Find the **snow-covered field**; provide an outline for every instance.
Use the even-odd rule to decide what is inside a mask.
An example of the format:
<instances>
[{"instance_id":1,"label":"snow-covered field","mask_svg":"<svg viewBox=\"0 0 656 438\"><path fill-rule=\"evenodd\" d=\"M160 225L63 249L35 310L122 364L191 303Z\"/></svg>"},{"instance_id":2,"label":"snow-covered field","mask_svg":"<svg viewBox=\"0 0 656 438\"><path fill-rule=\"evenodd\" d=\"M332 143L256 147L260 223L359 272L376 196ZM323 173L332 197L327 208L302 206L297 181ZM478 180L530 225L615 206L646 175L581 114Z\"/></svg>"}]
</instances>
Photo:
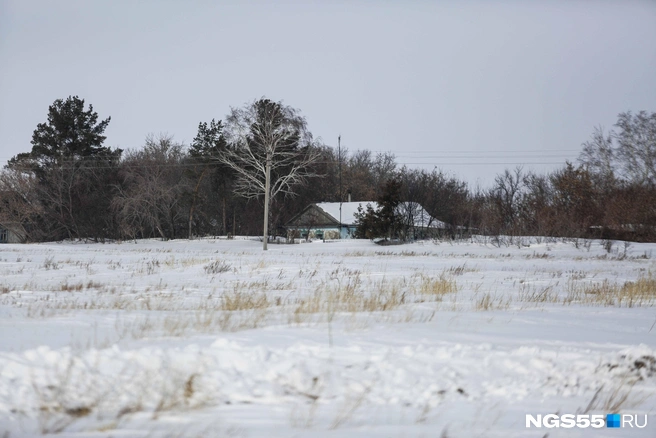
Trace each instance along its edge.
<instances>
[{"instance_id":1,"label":"snow-covered field","mask_svg":"<svg viewBox=\"0 0 656 438\"><path fill-rule=\"evenodd\" d=\"M480 240L452 244L428 242L382 247L365 240L271 246L267 253L253 240L142 241L113 244L64 243L0 246L0 438L54 435L65 437L540 437L656 437L656 245L618 242L608 251L600 241L569 241L534 238L499 246ZM605 414L615 412L649 416L645 429L526 429L525 414Z\"/></svg>"}]
</instances>

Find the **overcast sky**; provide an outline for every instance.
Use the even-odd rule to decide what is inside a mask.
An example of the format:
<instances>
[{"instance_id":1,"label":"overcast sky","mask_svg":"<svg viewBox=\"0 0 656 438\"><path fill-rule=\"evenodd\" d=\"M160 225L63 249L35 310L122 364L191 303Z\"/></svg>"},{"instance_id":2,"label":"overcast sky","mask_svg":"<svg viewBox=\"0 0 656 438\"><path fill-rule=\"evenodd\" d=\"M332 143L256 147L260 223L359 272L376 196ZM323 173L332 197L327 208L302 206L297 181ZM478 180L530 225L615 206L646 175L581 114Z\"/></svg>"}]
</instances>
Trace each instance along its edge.
<instances>
[{"instance_id":1,"label":"overcast sky","mask_svg":"<svg viewBox=\"0 0 656 438\"><path fill-rule=\"evenodd\" d=\"M420 1L416 0L354 1L68 1L0 0L0 162L31 149L30 138L37 124L46 120L48 106L56 99L78 94L103 117L111 116L106 145L127 149L140 147L148 133L168 133L186 144L194 137L199 121L224 118L230 108L265 96L302 110L314 135L335 146L341 133L343 148L395 152L398 162L412 167L441 168L473 184L489 185L495 174L519 164L541 171L555 168L576 157L597 124L611 129L620 111L656 110L656 1Z\"/></svg>"}]
</instances>

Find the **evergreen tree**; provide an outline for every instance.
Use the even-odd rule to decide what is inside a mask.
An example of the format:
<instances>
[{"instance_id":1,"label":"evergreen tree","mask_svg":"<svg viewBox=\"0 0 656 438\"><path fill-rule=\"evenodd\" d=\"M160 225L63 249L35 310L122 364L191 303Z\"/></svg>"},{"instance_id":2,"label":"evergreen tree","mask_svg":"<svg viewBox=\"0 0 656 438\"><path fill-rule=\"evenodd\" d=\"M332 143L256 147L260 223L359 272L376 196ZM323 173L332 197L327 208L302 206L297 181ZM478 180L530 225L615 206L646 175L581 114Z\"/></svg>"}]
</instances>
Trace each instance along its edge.
<instances>
[{"instance_id":1,"label":"evergreen tree","mask_svg":"<svg viewBox=\"0 0 656 438\"><path fill-rule=\"evenodd\" d=\"M188 237L192 238L194 224L197 231L209 232L211 228L217 228L217 226L211 227L212 223L216 224L221 223L221 234L228 234L227 211L228 201L231 197L231 186L233 175L229 167L217 160L226 152L227 143L223 132L224 128L222 120L213 120L209 124L205 122L199 123L197 134L190 146L189 153L192 164L188 171L188 176L193 182L193 191L190 197L190 202L188 228ZM203 200L201 186L205 180L209 180L211 191L210 195L215 202L206 202L206 211L202 210L203 205L198 206ZM204 226L200 226L199 216L204 219Z\"/></svg>"},{"instance_id":2,"label":"evergreen tree","mask_svg":"<svg viewBox=\"0 0 656 438\"><path fill-rule=\"evenodd\" d=\"M35 176L36 186L34 202L40 205L41 216L35 223L44 239L79 238L103 238L114 234L114 221L109 209L113 188L116 182L117 167L122 151L103 146L105 139L104 132L111 119L100 120L90 104L86 110L84 101L76 96L70 96L66 100L58 99L49 108L46 122L38 124L33 133L30 152L17 155L9 161L8 167Z\"/></svg>"},{"instance_id":3,"label":"evergreen tree","mask_svg":"<svg viewBox=\"0 0 656 438\"><path fill-rule=\"evenodd\" d=\"M378 207L375 209L369 204L365 210L360 206L355 214L356 220L356 227L355 236L358 238L370 238L368 239L381 238L390 239L398 236L403 226L402 218L399 214L398 209L401 199L401 191L402 185L400 181L396 179L391 179L386 182L378 201Z\"/></svg>"},{"instance_id":4,"label":"evergreen tree","mask_svg":"<svg viewBox=\"0 0 656 438\"><path fill-rule=\"evenodd\" d=\"M378 216L380 230L383 237L391 238L398 236L401 226L401 219L398 214L398 208L400 201L402 183L394 178L386 182L381 195L378 201L379 205Z\"/></svg>"},{"instance_id":5,"label":"evergreen tree","mask_svg":"<svg viewBox=\"0 0 656 438\"><path fill-rule=\"evenodd\" d=\"M203 122L199 123L197 134L190 146L189 153L192 157L199 158L216 158L225 150L226 144L225 138L223 132L224 127L222 121L212 119L211 123Z\"/></svg>"},{"instance_id":6,"label":"evergreen tree","mask_svg":"<svg viewBox=\"0 0 656 438\"><path fill-rule=\"evenodd\" d=\"M356 222L356 229L353 237L360 238L373 239L378 237L381 235L380 230L377 212L370 204L367 203L366 210L362 208L362 205L358 206L357 212L355 214Z\"/></svg>"},{"instance_id":7,"label":"evergreen tree","mask_svg":"<svg viewBox=\"0 0 656 438\"><path fill-rule=\"evenodd\" d=\"M10 166L27 161L40 168L71 163L81 159L106 157L107 158L120 158L121 149L113 150L102 145L107 137L103 135L112 117L98 121L98 115L91 104L85 111L85 101L76 96L69 96L66 100L58 99L49 107L47 123L38 123L32 137L32 152L20 154L10 160Z\"/></svg>"}]
</instances>

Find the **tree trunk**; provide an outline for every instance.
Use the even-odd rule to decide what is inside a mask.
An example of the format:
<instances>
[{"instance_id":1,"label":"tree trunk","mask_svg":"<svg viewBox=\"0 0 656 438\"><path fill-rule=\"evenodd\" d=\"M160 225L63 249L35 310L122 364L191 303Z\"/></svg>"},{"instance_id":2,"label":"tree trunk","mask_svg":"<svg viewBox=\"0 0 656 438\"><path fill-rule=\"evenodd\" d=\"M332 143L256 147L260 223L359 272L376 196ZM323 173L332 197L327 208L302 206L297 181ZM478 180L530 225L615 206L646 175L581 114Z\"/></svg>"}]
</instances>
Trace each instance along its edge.
<instances>
[{"instance_id":1,"label":"tree trunk","mask_svg":"<svg viewBox=\"0 0 656 438\"><path fill-rule=\"evenodd\" d=\"M264 213L263 250L267 251L268 229L268 223L270 187L270 180L271 158L271 153L267 152L266 170L265 183L265 198Z\"/></svg>"},{"instance_id":2,"label":"tree trunk","mask_svg":"<svg viewBox=\"0 0 656 438\"><path fill-rule=\"evenodd\" d=\"M200 185L207 171L207 167L203 169L195 187L192 198L192 203L190 209L188 224L188 239L191 241L193 237L192 233L192 229L193 217L197 201Z\"/></svg>"},{"instance_id":3,"label":"tree trunk","mask_svg":"<svg viewBox=\"0 0 656 438\"><path fill-rule=\"evenodd\" d=\"M227 227L226 206L226 201L225 192L224 190L224 195L222 199L222 217L223 227L222 232L227 235L228 234ZM233 235L234 237L234 232Z\"/></svg>"}]
</instances>

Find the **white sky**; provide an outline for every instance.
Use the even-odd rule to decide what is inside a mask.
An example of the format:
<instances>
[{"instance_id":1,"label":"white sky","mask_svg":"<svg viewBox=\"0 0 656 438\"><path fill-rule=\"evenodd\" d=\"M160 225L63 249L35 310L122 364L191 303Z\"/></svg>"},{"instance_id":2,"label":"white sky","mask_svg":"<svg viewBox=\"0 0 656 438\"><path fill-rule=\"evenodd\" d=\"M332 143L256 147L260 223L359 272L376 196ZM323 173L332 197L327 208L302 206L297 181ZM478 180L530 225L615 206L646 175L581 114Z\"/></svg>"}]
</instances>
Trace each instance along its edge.
<instances>
[{"instance_id":1,"label":"white sky","mask_svg":"<svg viewBox=\"0 0 656 438\"><path fill-rule=\"evenodd\" d=\"M332 146L341 132L344 148L392 152L411 167L441 168L474 184L488 185L496 173L520 163L538 170L558 168L566 159L574 160L597 124L610 129L620 111L656 110L656 1L509 1L503 2L391 0L246 2L242 1L58 1L0 0L0 162L31 149L31 135L37 124L46 120L47 108L56 99L79 94L103 117L111 116L106 145L124 148L140 147L147 133L168 133L187 143L194 137L199 122L224 117L230 108L265 95L302 110L313 133Z\"/></svg>"}]
</instances>

